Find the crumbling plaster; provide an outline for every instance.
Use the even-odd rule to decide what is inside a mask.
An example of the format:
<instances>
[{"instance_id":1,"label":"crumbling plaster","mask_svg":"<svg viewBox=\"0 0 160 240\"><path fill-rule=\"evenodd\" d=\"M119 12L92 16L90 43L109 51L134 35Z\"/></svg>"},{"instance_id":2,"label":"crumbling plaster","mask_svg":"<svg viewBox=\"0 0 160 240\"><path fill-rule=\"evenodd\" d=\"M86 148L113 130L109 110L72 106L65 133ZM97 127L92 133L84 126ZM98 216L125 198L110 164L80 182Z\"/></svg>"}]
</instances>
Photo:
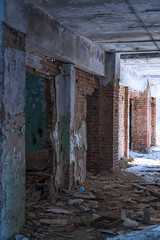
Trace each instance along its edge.
<instances>
[{"instance_id":1,"label":"crumbling plaster","mask_svg":"<svg viewBox=\"0 0 160 240\"><path fill-rule=\"evenodd\" d=\"M18 232L22 226L24 221L24 213L25 191L25 142L24 138L25 126L24 110L25 73L25 57L22 51L9 48L6 48L4 54L4 81L2 103L4 113L1 112L1 117L3 117L3 123L1 119L1 151L0 162L2 178L1 180L2 184L2 196L3 196L1 204L1 239L6 239L11 236L14 232Z\"/></svg>"},{"instance_id":2,"label":"crumbling plaster","mask_svg":"<svg viewBox=\"0 0 160 240\"><path fill-rule=\"evenodd\" d=\"M19 232L22 227L24 222L25 198L25 147L24 143L25 127L24 104L25 88L25 70L26 72L25 64L24 41L24 32L25 34L28 21L29 7L29 1L25 0L18 1L16 0L2 0L0 3L0 143L1 141L0 148L0 239L3 240L9 239L15 232ZM22 6L25 7L22 11ZM17 6L19 3L19 9Z\"/></svg>"},{"instance_id":3,"label":"crumbling plaster","mask_svg":"<svg viewBox=\"0 0 160 240\"><path fill-rule=\"evenodd\" d=\"M56 167L55 185L57 185L57 187L63 186L66 184L70 185L69 184L69 182L65 183L65 179L69 181L69 165L74 161L74 149L72 148L72 144L74 124L74 107L75 99L74 101L75 95L75 70L73 65L71 64L62 64L62 66L60 70L61 74L56 76L55 79L56 94L57 114L57 121L53 135L54 139L55 139L57 160Z\"/></svg>"}]
</instances>

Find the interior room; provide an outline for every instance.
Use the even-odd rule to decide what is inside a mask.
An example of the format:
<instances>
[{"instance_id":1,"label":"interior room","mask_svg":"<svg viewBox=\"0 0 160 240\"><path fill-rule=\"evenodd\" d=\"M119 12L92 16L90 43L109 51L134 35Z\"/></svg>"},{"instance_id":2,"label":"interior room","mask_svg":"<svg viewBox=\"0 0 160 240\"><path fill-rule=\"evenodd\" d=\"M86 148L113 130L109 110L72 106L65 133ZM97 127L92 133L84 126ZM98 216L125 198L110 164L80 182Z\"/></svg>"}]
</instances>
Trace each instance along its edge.
<instances>
[{"instance_id":1,"label":"interior room","mask_svg":"<svg viewBox=\"0 0 160 240\"><path fill-rule=\"evenodd\" d=\"M31 240L42 239L46 240L79 239L111 240L160 239L160 82L160 2L156 0L75 0L0 0L0 162L0 240Z\"/></svg>"}]
</instances>

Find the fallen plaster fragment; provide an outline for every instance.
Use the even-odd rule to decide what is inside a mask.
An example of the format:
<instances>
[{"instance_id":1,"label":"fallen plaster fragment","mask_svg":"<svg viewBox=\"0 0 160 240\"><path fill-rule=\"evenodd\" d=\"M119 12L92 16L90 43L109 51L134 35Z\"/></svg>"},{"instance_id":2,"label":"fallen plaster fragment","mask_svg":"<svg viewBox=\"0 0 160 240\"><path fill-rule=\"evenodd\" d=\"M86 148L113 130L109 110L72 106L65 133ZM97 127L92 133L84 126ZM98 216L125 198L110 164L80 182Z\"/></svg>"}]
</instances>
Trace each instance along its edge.
<instances>
[{"instance_id":1,"label":"fallen plaster fragment","mask_svg":"<svg viewBox=\"0 0 160 240\"><path fill-rule=\"evenodd\" d=\"M81 204L85 201L82 199L70 199L68 202L69 205L80 204Z\"/></svg>"},{"instance_id":2,"label":"fallen plaster fragment","mask_svg":"<svg viewBox=\"0 0 160 240\"><path fill-rule=\"evenodd\" d=\"M93 213L92 214L92 220L94 220L101 217L99 214Z\"/></svg>"},{"instance_id":3,"label":"fallen plaster fragment","mask_svg":"<svg viewBox=\"0 0 160 240\"><path fill-rule=\"evenodd\" d=\"M40 223L43 223L51 225L57 225L62 226L67 225L68 222L67 219L40 219Z\"/></svg>"},{"instance_id":4,"label":"fallen plaster fragment","mask_svg":"<svg viewBox=\"0 0 160 240\"><path fill-rule=\"evenodd\" d=\"M94 199L92 200L96 199L96 196L90 193L89 194L83 193L79 193L75 194L76 196L77 197L83 199L91 200Z\"/></svg>"},{"instance_id":5,"label":"fallen plaster fragment","mask_svg":"<svg viewBox=\"0 0 160 240\"><path fill-rule=\"evenodd\" d=\"M123 223L123 226L129 228L133 229L137 228L139 224L137 224L139 223L134 220L132 220L128 218L127 217Z\"/></svg>"},{"instance_id":6,"label":"fallen plaster fragment","mask_svg":"<svg viewBox=\"0 0 160 240\"><path fill-rule=\"evenodd\" d=\"M46 209L45 212L50 212L56 214L64 214L68 215L73 214L71 213L73 212L62 209L54 208L50 208L52 209Z\"/></svg>"}]
</instances>

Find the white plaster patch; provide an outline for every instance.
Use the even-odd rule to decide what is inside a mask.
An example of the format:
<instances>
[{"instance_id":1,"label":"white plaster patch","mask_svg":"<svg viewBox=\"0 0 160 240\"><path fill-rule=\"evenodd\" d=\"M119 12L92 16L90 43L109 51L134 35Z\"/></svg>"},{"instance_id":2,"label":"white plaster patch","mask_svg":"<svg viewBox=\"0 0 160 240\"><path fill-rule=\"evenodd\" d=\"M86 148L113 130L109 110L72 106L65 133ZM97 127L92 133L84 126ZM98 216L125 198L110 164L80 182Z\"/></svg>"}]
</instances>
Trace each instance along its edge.
<instances>
[{"instance_id":1,"label":"white plaster patch","mask_svg":"<svg viewBox=\"0 0 160 240\"><path fill-rule=\"evenodd\" d=\"M53 137L55 140L55 145L57 160L57 166L55 178L55 182L58 184L60 184L60 171L59 160L60 162L59 154L60 144L59 140L58 125L58 119L55 126L55 129L53 133Z\"/></svg>"},{"instance_id":2,"label":"white plaster patch","mask_svg":"<svg viewBox=\"0 0 160 240\"><path fill-rule=\"evenodd\" d=\"M77 180L79 180L79 182L84 182L85 181L84 168L84 166L85 168L84 163L85 165L84 160L79 160L78 163L78 165L80 169L79 176L78 175Z\"/></svg>"},{"instance_id":3,"label":"white plaster patch","mask_svg":"<svg viewBox=\"0 0 160 240\"><path fill-rule=\"evenodd\" d=\"M78 149L82 148L83 144L84 145L86 151L87 149L87 138L86 129L86 125L84 121L81 125L81 126L78 132L74 132L74 136L75 142L76 147L80 148Z\"/></svg>"},{"instance_id":4,"label":"white plaster patch","mask_svg":"<svg viewBox=\"0 0 160 240\"><path fill-rule=\"evenodd\" d=\"M70 140L70 164L73 162L75 162L75 148L74 137L71 133Z\"/></svg>"}]
</instances>

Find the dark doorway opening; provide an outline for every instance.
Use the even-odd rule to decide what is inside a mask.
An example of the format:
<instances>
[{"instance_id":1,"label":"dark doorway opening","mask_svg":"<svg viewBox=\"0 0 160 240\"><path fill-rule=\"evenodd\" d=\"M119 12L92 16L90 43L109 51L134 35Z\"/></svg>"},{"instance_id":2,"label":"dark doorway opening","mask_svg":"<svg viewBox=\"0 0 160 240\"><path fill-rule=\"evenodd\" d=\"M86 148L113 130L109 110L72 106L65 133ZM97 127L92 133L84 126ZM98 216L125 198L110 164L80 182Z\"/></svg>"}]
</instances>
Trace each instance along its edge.
<instances>
[{"instance_id":1,"label":"dark doorway opening","mask_svg":"<svg viewBox=\"0 0 160 240\"><path fill-rule=\"evenodd\" d=\"M53 131L53 127L55 124L56 115L55 114L55 104L54 83L54 79L48 79L27 73L26 76L26 82L25 105L25 148L26 170L26 205L30 205L33 201L37 201L43 197L47 197L54 194L53 158L54 154L53 143L53 138L51 134Z\"/></svg>"},{"instance_id":2,"label":"dark doorway opening","mask_svg":"<svg viewBox=\"0 0 160 240\"><path fill-rule=\"evenodd\" d=\"M46 125L47 121L46 116L47 116L46 111L47 106L45 96L45 80L46 79L31 75L27 73L26 82L26 103L25 108L26 130L25 138L26 158L26 169L29 170L44 170L47 166L48 152L47 147L45 143L46 133Z\"/></svg>"}]
</instances>

